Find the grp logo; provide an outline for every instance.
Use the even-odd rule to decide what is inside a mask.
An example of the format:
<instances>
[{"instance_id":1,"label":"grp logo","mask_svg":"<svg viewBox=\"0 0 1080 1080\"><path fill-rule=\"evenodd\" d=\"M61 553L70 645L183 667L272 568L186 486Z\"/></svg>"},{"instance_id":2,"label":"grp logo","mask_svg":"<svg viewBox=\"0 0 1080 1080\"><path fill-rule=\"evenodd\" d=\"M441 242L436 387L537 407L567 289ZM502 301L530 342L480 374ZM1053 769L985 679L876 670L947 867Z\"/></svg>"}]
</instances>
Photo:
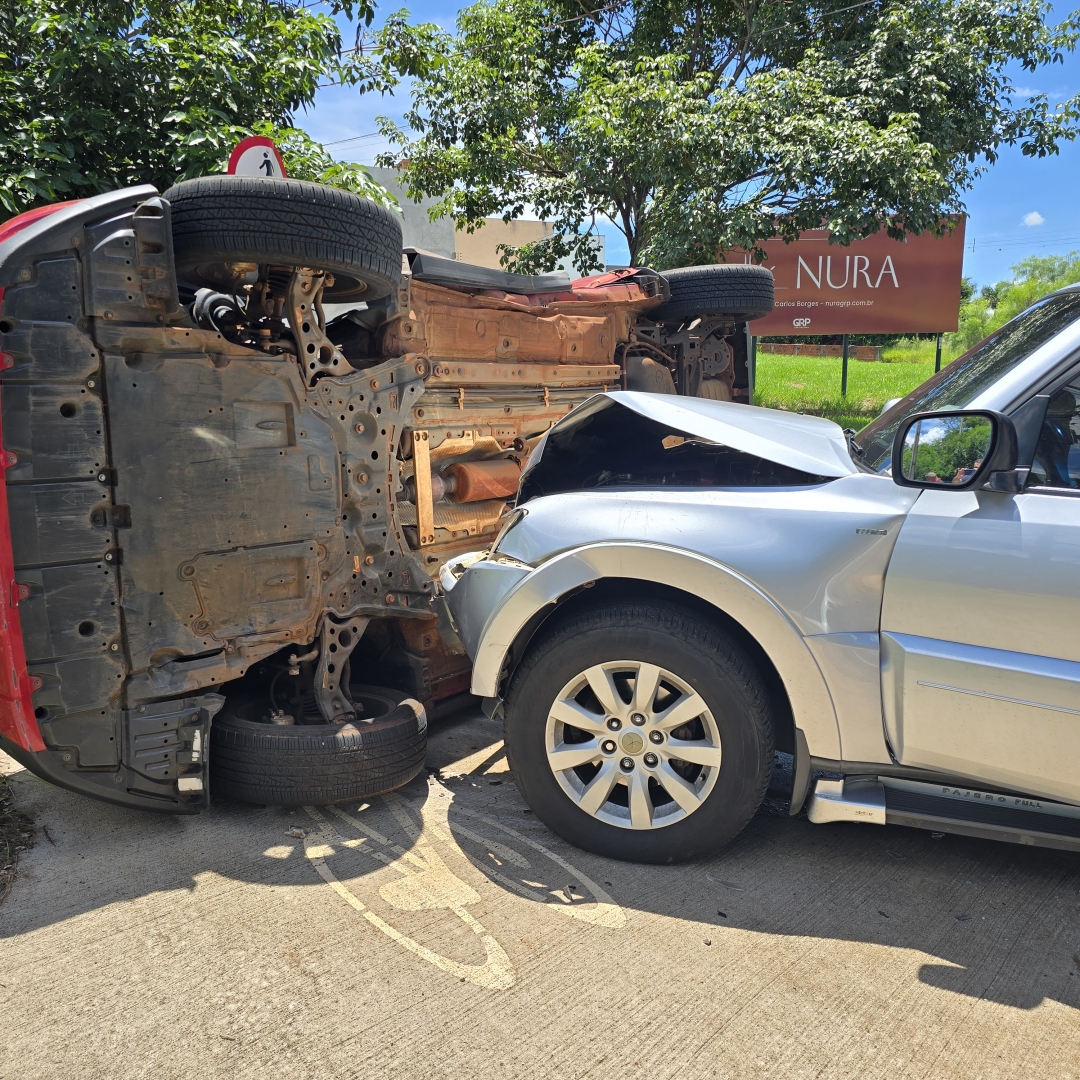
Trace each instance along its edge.
<instances>
[{"instance_id":1,"label":"grp logo","mask_svg":"<svg viewBox=\"0 0 1080 1080\"><path fill-rule=\"evenodd\" d=\"M804 328L809 326L811 322L811 318L796 318L792 320L793 327L800 328Z\"/></svg>"}]
</instances>

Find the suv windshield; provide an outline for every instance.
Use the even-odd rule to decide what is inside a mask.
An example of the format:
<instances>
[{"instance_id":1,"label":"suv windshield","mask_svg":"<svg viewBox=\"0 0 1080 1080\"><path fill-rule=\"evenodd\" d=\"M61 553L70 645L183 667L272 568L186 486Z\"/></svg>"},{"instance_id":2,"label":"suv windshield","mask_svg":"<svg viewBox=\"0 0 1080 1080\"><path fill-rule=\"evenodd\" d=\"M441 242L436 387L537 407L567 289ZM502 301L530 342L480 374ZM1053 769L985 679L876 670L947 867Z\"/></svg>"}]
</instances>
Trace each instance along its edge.
<instances>
[{"instance_id":1,"label":"suv windshield","mask_svg":"<svg viewBox=\"0 0 1080 1080\"><path fill-rule=\"evenodd\" d=\"M918 412L965 407L987 388L1080 316L1080 291L1053 295L1034 305L923 384L858 433L855 440L862 453L855 457L857 464L882 472L890 466L893 441L897 429L903 420Z\"/></svg>"}]
</instances>

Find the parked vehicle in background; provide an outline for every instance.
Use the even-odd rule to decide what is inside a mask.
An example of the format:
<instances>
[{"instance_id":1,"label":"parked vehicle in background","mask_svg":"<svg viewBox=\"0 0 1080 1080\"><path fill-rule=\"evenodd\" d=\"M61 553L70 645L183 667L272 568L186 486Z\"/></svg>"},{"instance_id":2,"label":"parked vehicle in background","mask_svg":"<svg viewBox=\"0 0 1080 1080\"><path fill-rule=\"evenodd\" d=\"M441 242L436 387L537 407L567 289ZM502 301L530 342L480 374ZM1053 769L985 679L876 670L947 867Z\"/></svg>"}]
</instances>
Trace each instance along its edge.
<instances>
[{"instance_id":1,"label":"parked vehicle in background","mask_svg":"<svg viewBox=\"0 0 1080 1080\"><path fill-rule=\"evenodd\" d=\"M493 546L448 562L441 576L456 623L474 663L472 690L505 715L507 752L520 791L539 817L572 843L608 856L648 862L672 861L714 850L740 832L763 799L777 749L794 755L793 815L808 801L809 820L893 823L1053 847L1080 849L1080 424L1080 287L1048 296L900 401L856 436L825 420L705 401L616 392L595 396L556 425L534 452L523 475L515 512Z\"/></svg>"},{"instance_id":2,"label":"parked vehicle in background","mask_svg":"<svg viewBox=\"0 0 1080 1080\"><path fill-rule=\"evenodd\" d=\"M469 703L470 664L437 596L443 562L494 536L536 442L555 421L599 392L621 386L748 402L746 320L772 308L772 278L765 269L732 265L658 273L634 268L574 282L564 272L531 279L403 250L395 215L343 190L292 180L217 176L183 182L163 193L143 186L33 211L0 227L0 336L5 480L1 502L0 746L47 780L111 801L179 813L204 809L210 791L264 803L320 803L376 793L408 781L423 764L427 719Z\"/></svg>"}]
</instances>

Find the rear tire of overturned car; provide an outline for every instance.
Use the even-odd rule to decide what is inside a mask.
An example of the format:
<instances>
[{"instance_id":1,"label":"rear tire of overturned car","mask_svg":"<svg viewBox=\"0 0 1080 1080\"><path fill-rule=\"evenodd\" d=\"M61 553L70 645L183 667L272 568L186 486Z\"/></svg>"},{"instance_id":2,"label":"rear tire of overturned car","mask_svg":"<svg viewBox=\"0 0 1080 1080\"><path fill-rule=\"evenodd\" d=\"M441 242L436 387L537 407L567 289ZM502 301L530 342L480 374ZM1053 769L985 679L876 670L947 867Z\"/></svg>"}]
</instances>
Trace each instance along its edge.
<instances>
[{"instance_id":1,"label":"rear tire of overturned car","mask_svg":"<svg viewBox=\"0 0 1080 1080\"><path fill-rule=\"evenodd\" d=\"M774 309L774 283L772 273L765 267L734 263L678 268L662 272L670 287L670 299L648 313L648 317L660 323L677 324L692 319L710 316L726 316L736 323L763 317Z\"/></svg>"},{"instance_id":2,"label":"rear tire of overturned car","mask_svg":"<svg viewBox=\"0 0 1080 1080\"><path fill-rule=\"evenodd\" d=\"M551 629L530 649L512 679L506 699L506 744L511 771L526 802L553 831L577 846L604 856L644 863L671 863L711 853L735 837L755 813L766 792L773 762L774 738L765 688L756 667L734 641L704 617L675 602L610 602L571 616Z\"/></svg>"},{"instance_id":3,"label":"rear tire of overturned car","mask_svg":"<svg viewBox=\"0 0 1080 1080\"><path fill-rule=\"evenodd\" d=\"M402 227L393 212L353 193L318 183L282 178L256 178L226 175L205 177L179 182L161 196L170 203L174 254L179 279L194 287L224 288L220 268L241 263L324 270L335 274L336 283L325 291L326 302L379 299L396 289L401 277Z\"/></svg>"},{"instance_id":4,"label":"rear tire of overturned car","mask_svg":"<svg viewBox=\"0 0 1080 1080\"><path fill-rule=\"evenodd\" d=\"M426 757L427 721L422 705L401 692L385 688L353 684L350 695L370 724L361 719L345 724L312 724L280 725L266 722L267 704L265 696L243 695L228 698L222 711L213 721L210 738L211 794L263 805L325 805L379 794L401 787L421 771Z\"/></svg>"}]
</instances>

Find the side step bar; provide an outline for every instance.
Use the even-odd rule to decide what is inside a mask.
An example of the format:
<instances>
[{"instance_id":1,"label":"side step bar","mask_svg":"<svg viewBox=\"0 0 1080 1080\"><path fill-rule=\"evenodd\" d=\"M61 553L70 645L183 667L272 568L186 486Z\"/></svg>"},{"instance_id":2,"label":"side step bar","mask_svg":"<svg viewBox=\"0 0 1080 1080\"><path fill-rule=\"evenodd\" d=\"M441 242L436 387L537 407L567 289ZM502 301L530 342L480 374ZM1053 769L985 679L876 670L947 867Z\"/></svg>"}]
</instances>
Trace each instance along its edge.
<instances>
[{"instance_id":1,"label":"side step bar","mask_svg":"<svg viewBox=\"0 0 1080 1080\"><path fill-rule=\"evenodd\" d=\"M843 821L904 825L921 829L1000 840L1034 846L1080 851L1080 807L1018 795L988 792L949 785L926 783L885 776L854 776L841 779L818 779L808 802L808 819L815 824Z\"/></svg>"}]
</instances>

